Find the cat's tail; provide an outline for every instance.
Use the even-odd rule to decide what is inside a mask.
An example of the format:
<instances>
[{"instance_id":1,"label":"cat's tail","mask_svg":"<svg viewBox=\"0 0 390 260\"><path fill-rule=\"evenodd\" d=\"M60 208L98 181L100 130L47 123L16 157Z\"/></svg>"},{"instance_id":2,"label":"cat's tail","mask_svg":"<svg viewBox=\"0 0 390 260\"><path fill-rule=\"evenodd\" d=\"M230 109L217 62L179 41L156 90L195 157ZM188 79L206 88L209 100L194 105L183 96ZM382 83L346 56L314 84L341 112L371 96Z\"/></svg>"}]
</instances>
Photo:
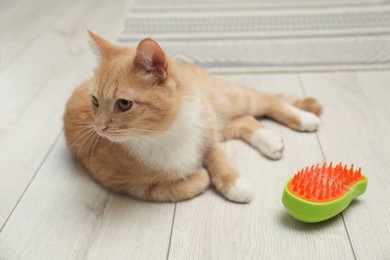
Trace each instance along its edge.
<instances>
[{"instance_id":1,"label":"cat's tail","mask_svg":"<svg viewBox=\"0 0 390 260\"><path fill-rule=\"evenodd\" d=\"M318 116L322 113L322 107L316 99L311 97L305 98L298 98L291 95L282 95L284 94L273 95L252 89L238 86L225 84L224 86L219 88L220 95L217 99L213 100L212 104L219 113L222 114L228 115L229 119L235 118L244 115L250 115L256 117L267 116L274 118L271 114L274 114L275 110L282 109L284 103L286 103L300 109L314 114ZM226 102L230 104L230 106L226 106ZM275 119L279 121L278 118Z\"/></svg>"},{"instance_id":2,"label":"cat's tail","mask_svg":"<svg viewBox=\"0 0 390 260\"><path fill-rule=\"evenodd\" d=\"M322 107L320 103L314 98L312 97L308 97L303 99L295 97L296 96L282 94L278 94L274 96L281 100L298 108L315 114L318 116L320 116L322 112Z\"/></svg>"}]
</instances>

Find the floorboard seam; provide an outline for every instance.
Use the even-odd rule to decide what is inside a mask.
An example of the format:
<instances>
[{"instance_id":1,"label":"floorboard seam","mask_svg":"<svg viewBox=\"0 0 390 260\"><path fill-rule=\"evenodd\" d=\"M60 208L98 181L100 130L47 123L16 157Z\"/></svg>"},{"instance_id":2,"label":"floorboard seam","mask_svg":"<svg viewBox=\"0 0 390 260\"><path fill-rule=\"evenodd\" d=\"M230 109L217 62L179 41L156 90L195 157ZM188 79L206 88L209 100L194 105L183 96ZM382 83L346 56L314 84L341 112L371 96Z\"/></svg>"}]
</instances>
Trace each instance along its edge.
<instances>
[{"instance_id":1,"label":"floorboard seam","mask_svg":"<svg viewBox=\"0 0 390 260\"><path fill-rule=\"evenodd\" d=\"M31 179L25 188L23 192L20 196L18 200L10 213L4 223L1 227L0 229L0 233L1 233L10 218L22 199L39 171L44 163L47 159L52 150L57 142L62 133L62 131L60 131L60 132L57 136L52 144L49 149L45 156L39 165Z\"/></svg>"},{"instance_id":2,"label":"floorboard seam","mask_svg":"<svg viewBox=\"0 0 390 260\"><path fill-rule=\"evenodd\" d=\"M168 247L167 256L167 258L165 259L169 260L170 254L171 244L173 232L175 222L175 218L176 214L177 203L175 203L174 212L172 222L170 235Z\"/></svg>"},{"instance_id":3,"label":"floorboard seam","mask_svg":"<svg viewBox=\"0 0 390 260\"><path fill-rule=\"evenodd\" d=\"M350 237L347 226L346 225L344 217L343 212L339 215L341 215L342 220L346 233L351 249L355 260L357 260L356 254ZM321 141L319 137L318 132L315 133L323 159L326 163L326 158ZM302 81L300 73L298 73L298 81L301 89L303 93L304 97L307 97L306 91L305 91L303 82Z\"/></svg>"},{"instance_id":4,"label":"floorboard seam","mask_svg":"<svg viewBox=\"0 0 390 260\"><path fill-rule=\"evenodd\" d=\"M346 232L348 239L349 242L353 253L354 259L357 260L357 255L356 257L355 251L352 244L351 238L348 231L344 217L344 215L342 211L341 216L342 220L345 227Z\"/></svg>"}]
</instances>

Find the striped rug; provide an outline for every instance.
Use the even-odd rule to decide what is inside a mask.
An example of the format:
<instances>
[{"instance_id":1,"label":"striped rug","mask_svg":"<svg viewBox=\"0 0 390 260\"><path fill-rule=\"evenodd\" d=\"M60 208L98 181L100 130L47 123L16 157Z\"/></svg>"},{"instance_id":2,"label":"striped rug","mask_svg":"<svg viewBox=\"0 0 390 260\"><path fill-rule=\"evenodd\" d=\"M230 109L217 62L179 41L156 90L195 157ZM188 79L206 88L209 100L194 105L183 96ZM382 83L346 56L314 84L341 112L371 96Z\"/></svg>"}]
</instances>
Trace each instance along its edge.
<instances>
[{"instance_id":1,"label":"striped rug","mask_svg":"<svg viewBox=\"0 0 390 260\"><path fill-rule=\"evenodd\" d=\"M124 45L136 45L139 40L146 37L153 37L172 56L182 61L202 66L213 72L246 71L292 71L315 70L366 69L390 68L390 1L380 0L235 0L133 0L124 24L124 28L119 38L119 42Z\"/></svg>"}]
</instances>

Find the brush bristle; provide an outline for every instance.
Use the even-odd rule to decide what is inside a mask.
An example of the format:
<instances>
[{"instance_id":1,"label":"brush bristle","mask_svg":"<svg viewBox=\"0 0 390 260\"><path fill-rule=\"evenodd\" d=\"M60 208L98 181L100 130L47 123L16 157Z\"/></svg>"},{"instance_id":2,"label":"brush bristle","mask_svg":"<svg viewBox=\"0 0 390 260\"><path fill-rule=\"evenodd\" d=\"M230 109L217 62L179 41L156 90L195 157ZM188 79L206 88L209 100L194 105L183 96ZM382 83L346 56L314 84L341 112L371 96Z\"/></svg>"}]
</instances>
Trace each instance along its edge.
<instances>
[{"instance_id":1,"label":"brush bristle","mask_svg":"<svg viewBox=\"0 0 390 260\"><path fill-rule=\"evenodd\" d=\"M309 168L303 169L293 176L288 185L289 191L299 198L313 202L326 202L334 200L344 195L356 183L366 178L361 173L361 169L355 170L353 164L348 170L347 166L340 163L333 167L331 162L328 167L325 162L322 166L318 164Z\"/></svg>"}]
</instances>

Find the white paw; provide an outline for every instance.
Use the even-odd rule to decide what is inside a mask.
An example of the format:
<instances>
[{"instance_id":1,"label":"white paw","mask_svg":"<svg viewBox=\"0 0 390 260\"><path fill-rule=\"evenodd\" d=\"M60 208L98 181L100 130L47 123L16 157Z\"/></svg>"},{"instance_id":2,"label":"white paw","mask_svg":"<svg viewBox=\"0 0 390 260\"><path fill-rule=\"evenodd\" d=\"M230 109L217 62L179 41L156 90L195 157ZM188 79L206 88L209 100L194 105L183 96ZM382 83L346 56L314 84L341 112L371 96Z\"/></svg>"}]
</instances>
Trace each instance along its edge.
<instances>
[{"instance_id":1,"label":"white paw","mask_svg":"<svg viewBox=\"0 0 390 260\"><path fill-rule=\"evenodd\" d=\"M264 155L272 159L280 159L282 156L284 149L284 144L282 139L271 131L270 130L261 128L261 129L256 130L252 135L251 139L250 140L250 144L256 148Z\"/></svg>"},{"instance_id":2,"label":"white paw","mask_svg":"<svg viewBox=\"0 0 390 260\"><path fill-rule=\"evenodd\" d=\"M301 123L301 124L303 131L310 131L308 132L316 131L318 128L320 124L320 120L319 117L312 113L304 111L299 111L299 116Z\"/></svg>"},{"instance_id":3,"label":"white paw","mask_svg":"<svg viewBox=\"0 0 390 260\"><path fill-rule=\"evenodd\" d=\"M317 130L320 124L320 120L319 117L312 113L297 108L291 105L287 104L285 104L286 109L288 109L296 116L298 120L300 125L293 128L295 129L295 128L300 131L306 131L310 132L315 131Z\"/></svg>"},{"instance_id":4,"label":"white paw","mask_svg":"<svg viewBox=\"0 0 390 260\"><path fill-rule=\"evenodd\" d=\"M245 178L239 177L236 181L234 185L230 189L226 197L230 200L236 202L243 203L247 203L251 201L253 197L253 189L251 183Z\"/></svg>"}]
</instances>

